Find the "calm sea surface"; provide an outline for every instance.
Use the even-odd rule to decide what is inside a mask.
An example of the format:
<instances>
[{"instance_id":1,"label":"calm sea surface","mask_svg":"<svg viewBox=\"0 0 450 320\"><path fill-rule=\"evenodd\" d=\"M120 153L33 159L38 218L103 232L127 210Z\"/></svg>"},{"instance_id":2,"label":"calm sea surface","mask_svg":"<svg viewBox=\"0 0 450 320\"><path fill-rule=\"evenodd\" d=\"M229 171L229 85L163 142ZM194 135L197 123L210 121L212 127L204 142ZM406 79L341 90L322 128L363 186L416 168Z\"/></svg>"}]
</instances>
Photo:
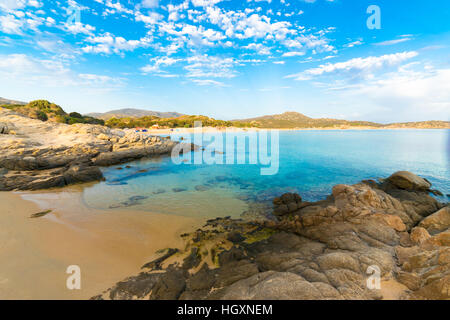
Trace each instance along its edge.
<instances>
[{"instance_id":1,"label":"calm sea surface","mask_svg":"<svg viewBox=\"0 0 450 320\"><path fill-rule=\"evenodd\" d=\"M103 170L106 180L84 190L84 201L91 207L104 209L108 208L115 209L128 207L149 212L157 212L181 215L210 217L225 216L238 217L253 204L267 201L285 192L297 192L306 200L321 200L329 194L333 185L342 183L353 184L365 179L374 179L386 177L398 170L408 170L426 178L433 183L433 187L446 195L450 193L450 130L381 130L313 131L283 131L279 133L279 169L277 174L265 176L260 174L260 165L243 164L225 165L192 164L188 163L174 164L170 157L138 161L119 166L110 167ZM237 153L245 153L249 151L238 147ZM443 202L449 198L442 197ZM226 141L228 144L236 142Z\"/></svg>"}]
</instances>

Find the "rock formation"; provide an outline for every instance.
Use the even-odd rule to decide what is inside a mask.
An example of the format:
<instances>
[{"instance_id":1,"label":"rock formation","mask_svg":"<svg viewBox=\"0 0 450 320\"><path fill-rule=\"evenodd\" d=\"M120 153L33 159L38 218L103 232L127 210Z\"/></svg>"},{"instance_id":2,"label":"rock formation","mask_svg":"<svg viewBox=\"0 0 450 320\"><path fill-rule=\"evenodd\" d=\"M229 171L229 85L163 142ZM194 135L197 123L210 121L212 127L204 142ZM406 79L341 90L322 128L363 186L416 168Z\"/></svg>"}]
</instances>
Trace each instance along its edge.
<instances>
[{"instance_id":1,"label":"rock formation","mask_svg":"<svg viewBox=\"0 0 450 320\"><path fill-rule=\"evenodd\" d=\"M174 250L157 260L158 269L152 268L156 263L148 263L139 275L128 278L94 298L99 299L382 299L393 295L398 299L450 299L450 232L449 207L429 195L430 183L412 173L398 172L382 182L366 181L353 185L336 185L326 200L313 203L302 202L301 196L290 193L274 200L274 215L272 220L260 222L219 218L208 221L204 227L190 234L181 235L186 239L186 250ZM377 276L379 271L380 287L376 287L373 277Z\"/></svg>"},{"instance_id":2,"label":"rock formation","mask_svg":"<svg viewBox=\"0 0 450 320\"><path fill-rule=\"evenodd\" d=\"M132 130L112 130L104 126L83 124L68 125L31 119L0 107L0 191L17 190L33 190L64 186L75 183L101 180L103 176L98 166L106 166L126 162L145 157L169 153L177 143L160 137L137 133Z\"/></svg>"}]
</instances>

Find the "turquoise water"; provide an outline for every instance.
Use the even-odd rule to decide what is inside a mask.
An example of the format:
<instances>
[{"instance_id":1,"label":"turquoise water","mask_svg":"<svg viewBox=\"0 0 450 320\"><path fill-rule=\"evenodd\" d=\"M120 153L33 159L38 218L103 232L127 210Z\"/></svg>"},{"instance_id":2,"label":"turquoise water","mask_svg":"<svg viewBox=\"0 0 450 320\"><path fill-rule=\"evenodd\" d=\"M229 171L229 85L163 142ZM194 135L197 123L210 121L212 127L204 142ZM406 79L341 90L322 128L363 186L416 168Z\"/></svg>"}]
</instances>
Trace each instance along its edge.
<instances>
[{"instance_id":1,"label":"turquoise water","mask_svg":"<svg viewBox=\"0 0 450 320\"><path fill-rule=\"evenodd\" d=\"M365 179L374 179L386 177L398 170L408 170L426 178L433 183L433 187L446 195L450 193L449 138L449 130L352 130L312 131L283 131L279 133L279 169L277 174L266 176L260 174L260 166L247 164L221 165L192 164L188 163L174 164L170 157L136 161L124 165L103 169L106 181L84 189L84 200L90 207L111 209L129 207L143 211L193 216L212 217L229 215L235 217L239 216L255 203L267 201L285 192L298 192L305 200L312 201L323 199L330 193L333 185L342 183L353 184ZM241 148L237 153L246 153Z\"/></svg>"}]
</instances>

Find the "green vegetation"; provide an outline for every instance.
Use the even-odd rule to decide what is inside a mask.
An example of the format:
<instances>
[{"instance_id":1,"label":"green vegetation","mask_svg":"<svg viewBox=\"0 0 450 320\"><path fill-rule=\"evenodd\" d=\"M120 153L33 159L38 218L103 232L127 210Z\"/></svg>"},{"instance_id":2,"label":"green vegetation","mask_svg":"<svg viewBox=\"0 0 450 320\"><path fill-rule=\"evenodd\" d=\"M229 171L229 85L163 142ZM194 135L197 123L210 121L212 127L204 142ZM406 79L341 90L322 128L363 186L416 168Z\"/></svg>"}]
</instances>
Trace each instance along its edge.
<instances>
[{"instance_id":1,"label":"green vegetation","mask_svg":"<svg viewBox=\"0 0 450 320\"><path fill-rule=\"evenodd\" d=\"M235 121L232 123L236 126L240 123L250 123L252 127L267 128L329 128L352 127L382 127L383 125L371 122L361 121L352 121L324 118L316 119L308 117L300 113L294 112L285 112L285 113L276 115L264 116L261 117Z\"/></svg>"},{"instance_id":2,"label":"green vegetation","mask_svg":"<svg viewBox=\"0 0 450 320\"><path fill-rule=\"evenodd\" d=\"M161 128L193 128L196 121L200 121L204 127L230 127L236 125L230 121L218 120L204 116L194 115L189 116L187 115L181 117L173 118L161 118L154 116L146 116L139 118L128 117L124 118L116 119L118 118L112 118L106 121L105 125L112 128L133 128L138 127L149 128L155 125ZM247 123L239 123L239 126L243 127L251 125Z\"/></svg>"},{"instance_id":3,"label":"green vegetation","mask_svg":"<svg viewBox=\"0 0 450 320\"><path fill-rule=\"evenodd\" d=\"M68 114L59 106L46 100L36 100L32 101L25 105L16 104L6 105L1 105L0 107L6 108L14 111L34 119L38 119L42 121L48 121L64 123L68 124L81 123L104 125L104 121L103 120L88 116L84 116L76 112Z\"/></svg>"}]
</instances>

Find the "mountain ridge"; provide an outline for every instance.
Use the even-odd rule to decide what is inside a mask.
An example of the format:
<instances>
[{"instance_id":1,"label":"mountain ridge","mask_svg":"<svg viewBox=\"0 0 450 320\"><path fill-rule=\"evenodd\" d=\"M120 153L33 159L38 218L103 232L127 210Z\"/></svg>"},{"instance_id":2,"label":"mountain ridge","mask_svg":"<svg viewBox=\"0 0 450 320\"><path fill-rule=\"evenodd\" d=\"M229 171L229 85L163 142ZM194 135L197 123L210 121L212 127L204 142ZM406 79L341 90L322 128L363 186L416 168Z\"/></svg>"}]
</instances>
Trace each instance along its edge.
<instances>
[{"instance_id":1,"label":"mountain ridge","mask_svg":"<svg viewBox=\"0 0 450 320\"><path fill-rule=\"evenodd\" d=\"M112 118L118 118L133 117L138 118L146 116L155 116L161 118L177 118L183 116L183 114L176 112L164 112L148 110L143 109L131 108L124 108L120 109L117 109L101 113L90 113L86 114L86 115L100 119L104 120L108 120Z\"/></svg>"},{"instance_id":2,"label":"mountain ridge","mask_svg":"<svg viewBox=\"0 0 450 320\"><path fill-rule=\"evenodd\" d=\"M450 121L444 121L434 120L411 122L399 122L384 124L368 121L356 121L328 118L312 118L300 113L292 111L288 111L280 114L262 116L258 117L233 120L233 122L240 123L245 122L261 128L277 128L281 129L298 128L340 128L355 127L386 128L443 128L450 129Z\"/></svg>"},{"instance_id":3,"label":"mountain ridge","mask_svg":"<svg viewBox=\"0 0 450 320\"><path fill-rule=\"evenodd\" d=\"M0 105L25 105L28 103L24 102L15 100L8 99L1 97L0 98Z\"/></svg>"}]
</instances>

